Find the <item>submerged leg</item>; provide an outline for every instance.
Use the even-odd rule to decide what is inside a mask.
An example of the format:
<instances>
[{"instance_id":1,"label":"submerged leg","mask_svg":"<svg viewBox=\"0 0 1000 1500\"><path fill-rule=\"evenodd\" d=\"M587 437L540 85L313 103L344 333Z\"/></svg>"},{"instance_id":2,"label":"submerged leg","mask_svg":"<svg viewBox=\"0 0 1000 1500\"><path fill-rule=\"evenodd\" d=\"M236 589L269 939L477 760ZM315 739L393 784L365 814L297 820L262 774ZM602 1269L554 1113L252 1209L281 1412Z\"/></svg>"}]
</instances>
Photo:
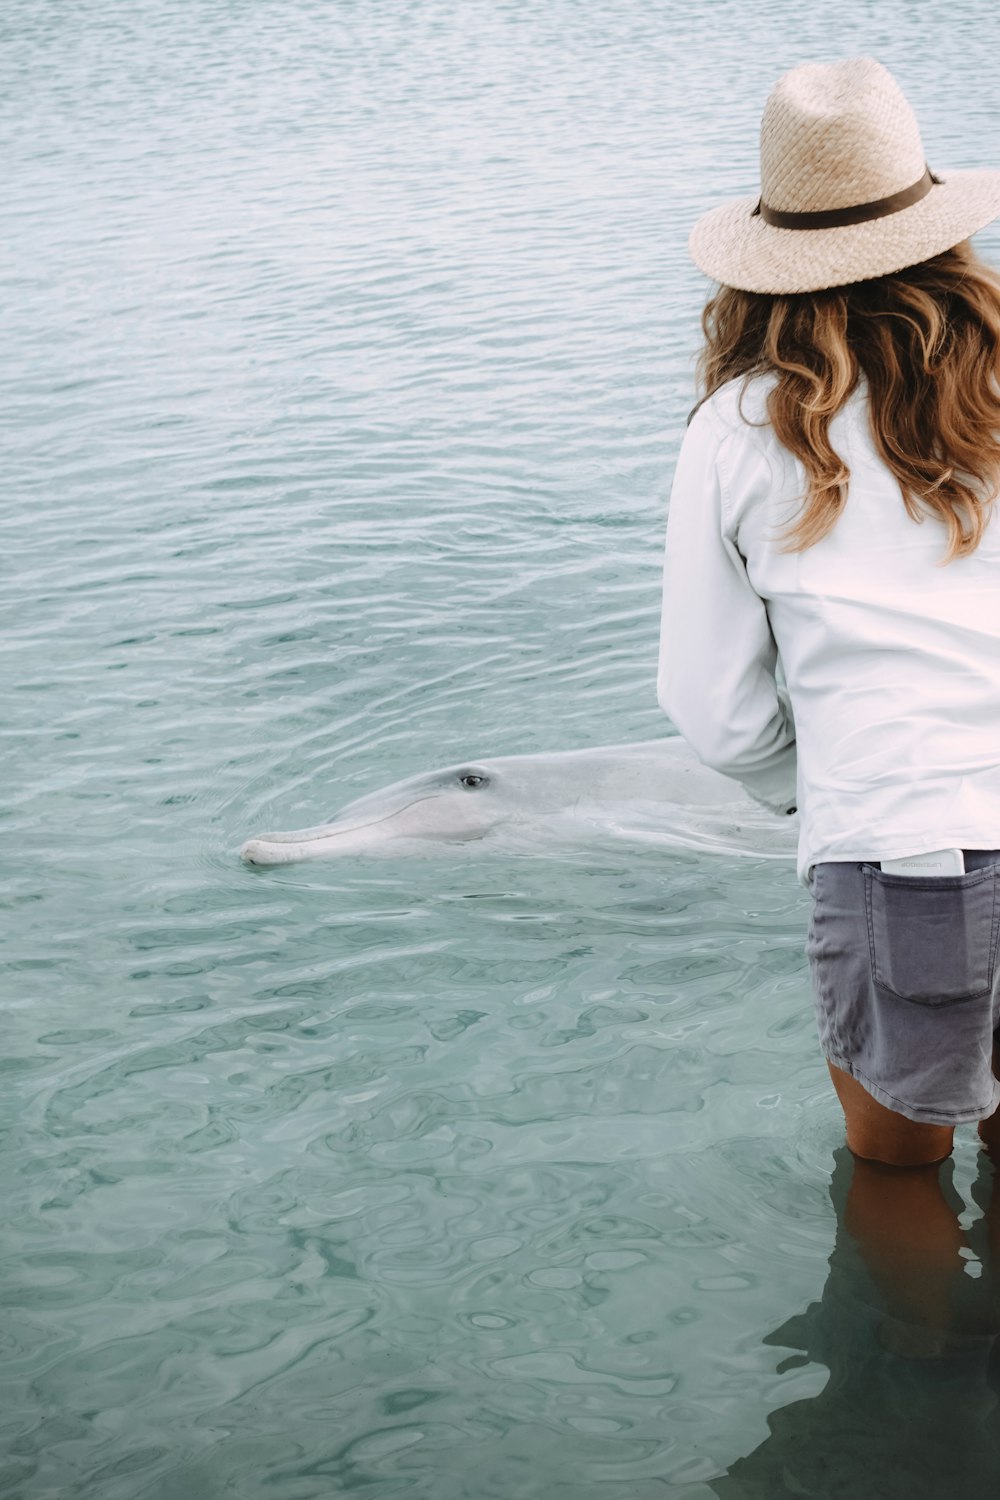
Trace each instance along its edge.
<instances>
[{"instance_id":1,"label":"submerged leg","mask_svg":"<svg viewBox=\"0 0 1000 1500\"><path fill-rule=\"evenodd\" d=\"M947 1202L940 1181L940 1162L924 1166L896 1167L856 1158L846 1206L845 1226L856 1240L863 1258L891 1313L905 1322L942 1335L953 1327L953 1297L957 1279L963 1275L962 1250L966 1242L955 1211Z\"/></svg>"},{"instance_id":2,"label":"submerged leg","mask_svg":"<svg viewBox=\"0 0 1000 1500\"><path fill-rule=\"evenodd\" d=\"M938 1169L953 1149L953 1128L913 1122L879 1104L851 1076L831 1066L830 1071L846 1117L848 1146L856 1159L845 1211L845 1226L857 1242L862 1256L893 1315L934 1335L945 1335L952 1323L952 1291L963 1270L961 1252L966 1242L955 1211L944 1196Z\"/></svg>"}]
</instances>

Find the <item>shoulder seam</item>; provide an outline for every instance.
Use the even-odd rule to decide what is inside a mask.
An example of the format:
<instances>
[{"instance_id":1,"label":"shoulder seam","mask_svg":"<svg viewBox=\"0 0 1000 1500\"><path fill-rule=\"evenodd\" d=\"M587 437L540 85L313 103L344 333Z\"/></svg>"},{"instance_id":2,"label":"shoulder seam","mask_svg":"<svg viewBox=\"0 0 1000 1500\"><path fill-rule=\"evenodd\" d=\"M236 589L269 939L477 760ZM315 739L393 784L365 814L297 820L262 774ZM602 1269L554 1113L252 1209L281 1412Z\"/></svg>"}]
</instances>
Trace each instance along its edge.
<instances>
[{"instance_id":1,"label":"shoulder seam","mask_svg":"<svg viewBox=\"0 0 1000 1500\"><path fill-rule=\"evenodd\" d=\"M736 377L731 381L727 382L704 401L703 406L707 407L718 422L728 430L734 432L744 432L749 436L766 430L769 424L762 425L749 421L743 414L743 400L748 393L745 377ZM735 400L737 415L736 421L730 420L720 409L716 398L731 393Z\"/></svg>"}]
</instances>

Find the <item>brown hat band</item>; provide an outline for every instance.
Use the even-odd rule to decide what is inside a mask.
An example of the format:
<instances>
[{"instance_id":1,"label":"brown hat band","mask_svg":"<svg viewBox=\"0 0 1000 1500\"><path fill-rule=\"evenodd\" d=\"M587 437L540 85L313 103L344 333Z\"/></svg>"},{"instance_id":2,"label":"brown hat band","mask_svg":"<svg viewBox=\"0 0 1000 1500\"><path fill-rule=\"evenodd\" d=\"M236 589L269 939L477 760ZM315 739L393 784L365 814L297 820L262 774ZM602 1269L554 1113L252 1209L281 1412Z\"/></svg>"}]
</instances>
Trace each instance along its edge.
<instances>
[{"instance_id":1,"label":"brown hat band","mask_svg":"<svg viewBox=\"0 0 1000 1500\"><path fill-rule=\"evenodd\" d=\"M882 199L837 209L803 212L787 212L773 209L760 199L751 216L759 216L771 226L785 229L802 230L844 227L882 218L914 205L923 199L934 185L942 181L926 167L920 179L909 187Z\"/></svg>"}]
</instances>

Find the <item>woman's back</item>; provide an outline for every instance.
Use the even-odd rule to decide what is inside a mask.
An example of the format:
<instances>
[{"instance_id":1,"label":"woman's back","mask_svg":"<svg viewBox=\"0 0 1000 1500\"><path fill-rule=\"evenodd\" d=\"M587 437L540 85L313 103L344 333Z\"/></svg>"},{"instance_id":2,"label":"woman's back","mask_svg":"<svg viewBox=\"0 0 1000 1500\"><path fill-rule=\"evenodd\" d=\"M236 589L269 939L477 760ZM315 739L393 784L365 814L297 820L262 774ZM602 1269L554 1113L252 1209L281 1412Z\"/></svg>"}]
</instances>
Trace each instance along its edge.
<instances>
[{"instance_id":1,"label":"woman's back","mask_svg":"<svg viewBox=\"0 0 1000 1500\"><path fill-rule=\"evenodd\" d=\"M803 550L786 550L782 535L799 512L808 478L802 464L777 439L766 408L777 378L773 375L726 383L698 409L685 440L671 503L683 508L689 481L696 521L718 530L744 561L753 592L764 602L793 708L798 757L797 797L801 821L800 876L819 859L894 858L920 848L1000 843L1000 527L991 513L976 549L941 566L950 539L945 522L931 513L918 523L906 511L898 480L876 450L870 425L868 387L862 381L829 423L829 442L850 473L846 502L828 533ZM701 575L679 564L665 587L664 635L684 642L690 670L663 673L660 699L683 732L700 742L700 718L714 713L700 664L716 661L725 636L733 659L747 642L737 595L721 618ZM696 498L706 464L718 468L717 509ZM738 715L731 721L737 738L743 729ZM678 564L691 555L685 547L675 554Z\"/></svg>"}]
</instances>

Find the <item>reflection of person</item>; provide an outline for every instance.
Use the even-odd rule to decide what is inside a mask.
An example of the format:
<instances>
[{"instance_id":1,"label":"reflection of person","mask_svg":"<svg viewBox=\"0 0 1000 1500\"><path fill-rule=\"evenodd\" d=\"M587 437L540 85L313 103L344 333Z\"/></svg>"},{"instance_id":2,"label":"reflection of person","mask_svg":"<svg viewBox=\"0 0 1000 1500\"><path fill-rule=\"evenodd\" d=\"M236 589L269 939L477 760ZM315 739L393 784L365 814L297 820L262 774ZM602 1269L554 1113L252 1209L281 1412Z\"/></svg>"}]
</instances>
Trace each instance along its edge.
<instances>
[{"instance_id":1,"label":"reflection of person","mask_svg":"<svg viewBox=\"0 0 1000 1500\"><path fill-rule=\"evenodd\" d=\"M873 1286L851 1227L857 1163L844 1148L838 1151L830 1190L837 1218L837 1235L823 1296L765 1338L764 1343L787 1351L777 1364L781 1372L810 1364L830 1370L824 1386L816 1395L794 1400L770 1413L767 1438L709 1486L720 1500L783 1500L787 1497L899 1500L970 1500L995 1492L1000 1463L1000 1345L987 1338L965 1337L943 1361L901 1364L883 1337L888 1307L877 1283ZM1000 1197L986 1159L973 1193L986 1204L986 1222L1000 1228ZM966 1280L963 1299L970 1311L988 1309L990 1290L985 1275L978 1281ZM938 1169L945 1182L936 1186L955 1208L961 1207L950 1178L951 1162ZM994 1247L993 1264L1000 1273L1000 1241Z\"/></svg>"},{"instance_id":2,"label":"reflection of person","mask_svg":"<svg viewBox=\"0 0 1000 1500\"><path fill-rule=\"evenodd\" d=\"M914 116L893 78L871 58L795 67L772 90L761 125L761 196L726 204L701 218L690 237L693 259L721 285L704 312L703 399L691 418L678 461L668 517L659 693L661 704L704 761L739 780L763 803L800 816L798 874L814 898L808 946L821 1042L846 1119L848 1144L857 1159L915 1171L855 1189L869 1255L911 1282L902 1302L939 1330L961 1247L959 1226L928 1166L950 1155L955 1124L977 1121L983 1142L1000 1157L1000 1089L994 1045L1000 1010L1000 527L992 503L1000 487L1000 277L975 256L967 238L1000 214L1000 170L929 171ZM881 862L949 850L955 874L890 873Z\"/></svg>"}]
</instances>

